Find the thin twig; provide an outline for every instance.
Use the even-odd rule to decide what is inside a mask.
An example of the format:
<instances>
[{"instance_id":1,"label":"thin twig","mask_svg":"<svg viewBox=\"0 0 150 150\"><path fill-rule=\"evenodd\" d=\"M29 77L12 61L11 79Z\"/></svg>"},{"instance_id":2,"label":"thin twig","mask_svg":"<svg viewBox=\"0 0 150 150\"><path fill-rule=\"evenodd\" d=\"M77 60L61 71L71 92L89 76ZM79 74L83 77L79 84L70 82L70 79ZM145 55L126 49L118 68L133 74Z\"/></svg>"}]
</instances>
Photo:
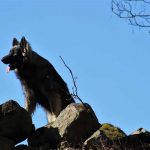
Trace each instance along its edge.
<instances>
[{"instance_id":1,"label":"thin twig","mask_svg":"<svg viewBox=\"0 0 150 150\"><path fill-rule=\"evenodd\" d=\"M71 94L74 98L79 100L85 108L85 110L86 108L89 113L89 109L86 105L78 95L78 90L76 84L76 79L78 78L74 77L74 76L72 71L65 62L63 58L60 56L59 56L65 66L69 71L71 75L71 77L73 81L73 88L71 89L76 89L72 91L74 92Z\"/></svg>"}]
</instances>

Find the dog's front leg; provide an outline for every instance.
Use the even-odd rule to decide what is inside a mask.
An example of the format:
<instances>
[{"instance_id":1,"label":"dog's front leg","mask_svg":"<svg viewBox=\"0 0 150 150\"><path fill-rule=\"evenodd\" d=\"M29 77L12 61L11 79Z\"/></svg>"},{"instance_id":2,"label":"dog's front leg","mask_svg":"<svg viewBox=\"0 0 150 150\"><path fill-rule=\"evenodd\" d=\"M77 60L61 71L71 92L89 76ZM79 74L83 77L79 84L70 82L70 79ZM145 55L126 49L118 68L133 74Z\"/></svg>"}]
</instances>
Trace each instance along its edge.
<instances>
[{"instance_id":1,"label":"dog's front leg","mask_svg":"<svg viewBox=\"0 0 150 150\"><path fill-rule=\"evenodd\" d=\"M52 92L50 93L48 101L49 101L49 108L50 108L47 112L47 118L49 123L54 122L62 110L62 101L61 97L58 93L54 91L55 92Z\"/></svg>"},{"instance_id":2,"label":"dog's front leg","mask_svg":"<svg viewBox=\"0 0 150 150\"><path fill-rule=\"evenodd\" d=\"M48 123L51 123L55 121L56 120L56 116L52 111L52 113L48 111L45 113L47 113L47 117Z\"/></svg>"},{"instance_id":3,"label":"dog's front leg","mask_svg":"<svg viewBox=\"0 0 150 150\"><path fill-rule=\"evenodd\" d=\"M27 88L26 90L25 88L25 99L26 97L25 104L25 108L29 113L31 116L33 114L36 108L36 98L33 91L32 90Z\"/></svg>"}]
</instances>

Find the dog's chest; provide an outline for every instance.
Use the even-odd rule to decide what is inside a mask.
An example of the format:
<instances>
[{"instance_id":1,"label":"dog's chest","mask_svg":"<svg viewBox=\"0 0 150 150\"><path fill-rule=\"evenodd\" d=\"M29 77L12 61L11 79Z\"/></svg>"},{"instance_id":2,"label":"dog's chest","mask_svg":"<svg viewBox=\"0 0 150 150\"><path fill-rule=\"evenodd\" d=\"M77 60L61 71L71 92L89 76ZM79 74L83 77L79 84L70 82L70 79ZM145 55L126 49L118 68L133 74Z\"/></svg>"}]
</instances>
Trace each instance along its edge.
<instances>
[{"instance_id":1,"label":"dog's chest","mask_svg":"<svg viewBox=\"0 0 150 150\"><path fill-rule=\"evenodd\" d=\"M50 83L52 83L52 77L43 69L33 65L26 65L15 73L17 74L17 75L20 80L25 82L29 87L34 88L32 87L37 88L43 85L43 84L47 85L48 82L50 87Z\"/></svg>"},{"instance_id":2,"label":"dog's chest","mask_svg":"<svg viewBox=\"0 0 150 150\"><path fill-rule=\"evenodd\" d=\"M24 80L27 84L31 86L31 85L35 85L36 83L36 81L37 83L39 79L39 75L38 75L36 67L33 65L24 65L22 68L17 70L16 73L17 75L20 80Z\"/></svg>"}]
</instances>

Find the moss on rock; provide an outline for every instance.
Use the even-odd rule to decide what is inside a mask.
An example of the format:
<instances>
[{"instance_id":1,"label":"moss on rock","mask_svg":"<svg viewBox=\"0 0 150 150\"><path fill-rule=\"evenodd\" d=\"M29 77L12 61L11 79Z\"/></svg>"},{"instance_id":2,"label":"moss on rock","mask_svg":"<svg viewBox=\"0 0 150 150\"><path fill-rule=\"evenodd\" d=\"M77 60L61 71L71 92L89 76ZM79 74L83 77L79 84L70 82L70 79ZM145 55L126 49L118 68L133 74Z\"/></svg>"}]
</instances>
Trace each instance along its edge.
<instances>
[{"instance_id":1,"label":"moss on rock","mask_svg":"<svg viewBox=\"0 0 150 150\"><path fill-rule=\"evenodd\" d=\"M105 125L104 123L100 129L100 131L102 131L106 136L108 138L111 140L116 140L121 138L126 137L126 134L119 128L107 123L105 123Z\"/></svg>"}]
</instances>

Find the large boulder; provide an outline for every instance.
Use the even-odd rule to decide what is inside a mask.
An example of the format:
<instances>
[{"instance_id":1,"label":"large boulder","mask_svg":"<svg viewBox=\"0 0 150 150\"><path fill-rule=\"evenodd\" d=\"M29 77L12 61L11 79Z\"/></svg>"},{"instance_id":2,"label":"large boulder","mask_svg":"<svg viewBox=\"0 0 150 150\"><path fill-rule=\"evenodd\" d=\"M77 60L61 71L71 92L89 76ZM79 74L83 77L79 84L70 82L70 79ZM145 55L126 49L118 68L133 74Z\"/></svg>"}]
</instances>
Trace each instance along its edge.
<instances>
[{"instance_id":1,"label":"large boulder","mask_svg":"<svg viewBox=\"0 0 150 150\"><path fill-rule=\"evenodd\" d=\"M107 123L103 124L102 125L102 126L90 137L84 142L84 146L82 146L86 149L98 150L101 149L109 149L111 148L117 150L115 149L121 150L121 147L123 143L121 142L126 136L126 134L119 128Z\"/></svg>"},{"instance_id":2,"label":"large boulder","mask_svg":"<svg viewBox=\"0 0 150 150\"><path fill-rule=\"evenodd\" d=\"M14 142L11 140L7 138L0 136L0 149L3 150L14 150Z\"/></svg>"},{"instance_id":3,"label":"large boulder","mask_svg":"<svg viewBox=\"0 0 150 150\"><path fill-rule=\"evenodd\" d=\"M28 138L28 142L29 146L36 148L38 148L42 150L49 149L56 149L61 139L61 137L60 136L57 128L49 127L51 128L46 127L42 127L38 129Z\"/></svg>"},{"instance_id":4,"label":"large boulder","mask_svg":"<svg viewBox=\"0 0 150 150\"><path fill-rule=\"evenodd\" d=\"M127 136L126 140L125 138L127 144L131 147L134 147L135 150L139 149L150 150L150 132L143 128L140 128L138 129L128 136Z\"/></svg>"},{"instance_id":5,"label":"large boulder","mask_svg":"<svg viewBox=\"0 0 150 150\"><path fill-rule=\"evenodd\" d=\"M135 131L130 135L129 136L130 139L138 139L140 142L145 143L150 143L150 132L143 128L140 128Z\"/></svg>"},{"instance_id":6,"label":"large boulder","mask_svg":"<svg viewBox=\"0 0 150 150\"><path fill-rule=\"evenodd\" d=\"M21 145L17 145L15 148L15 150L32 150L32 148L30 148L26 145L20 144Z\"/></svg>"},{"instance_id":7,"label":"large boulder","mask_svg":"<svg viewBox=\"0 0 150 150\"><path fill-rule=\"evenodd\" d=\"M96 150L104 149L108 144L109 146L110 141L105 135L102 131L98 130L95 132L94 133L94 134L87 139L84 143L83 145L83 149L87 149Z\"/></svg>"},{"instance_id":8,"label":"large boulder","mask_svg":"<svg viewBox=\"0 0 150 150\"><path fill-rule=\"evenodd\" d=\"M56 120L52 125L50 124L46 126L49 127L53 127L58 128L60 134L62 138L69 142L71 142L78 143L82 141L83 142L91 135L100 127L100 125L96 116L94 112L91 107L87 104L85 104L85 106L82 104L73 103L69 105L68 105L60 114Z\"/></svg>"},{"instance_id":9,"label":"large boulder","mask_svg":"<svg viewBox=\"0 0 150 150\"><path fill-rule=\"evenodd\" d=\"M96 116L94 112L91 107L87 104L71 103L73 104L68 105L60 114L57 118L55 122L52 124L48 124L47 127L49 128L51 127L58 128L59 133L61 137L65 140L70 143L77 144L83 142L98 129L101 125L100 125Z\"/></svg>"},{"instance_id":10,"label":"large boulder","mask_svg":"<svg viewBox=\"0 0 150 150\"><path fill-rule=\"evenodd\" d=\"M79 145L81 146L86 139L92 135L95 131L99 129L101 125L100 125L96 116L94 112L91 107L87 104L83 105L84 104L71 103L73 104L68 105L60 114L57 118L55 122L49 124L44 127L40 128L33 133L33 134L28 140L28 142L29 146L34 147L44 146L49 145L49 149L52 148L57 148L58 145L62 145L62 143L68 143L68 145L74 147L74 145ZM60 146L59 149L61 149Z\"/></svg>"},{"instance_id":11,"label":"large boulder","mask_svg":"<svg viewBox=\"0 0 150 150\"><path fill-rule=\"evenodd\" d=\"M15 142L13 143L16 144L26 139L31 133L33 129L32 120L29 114L24 108L20 107L18 103L12 100L9 101L1 105L0 106L0 136L10 139Z\"/></svg>"}]
</instances>

